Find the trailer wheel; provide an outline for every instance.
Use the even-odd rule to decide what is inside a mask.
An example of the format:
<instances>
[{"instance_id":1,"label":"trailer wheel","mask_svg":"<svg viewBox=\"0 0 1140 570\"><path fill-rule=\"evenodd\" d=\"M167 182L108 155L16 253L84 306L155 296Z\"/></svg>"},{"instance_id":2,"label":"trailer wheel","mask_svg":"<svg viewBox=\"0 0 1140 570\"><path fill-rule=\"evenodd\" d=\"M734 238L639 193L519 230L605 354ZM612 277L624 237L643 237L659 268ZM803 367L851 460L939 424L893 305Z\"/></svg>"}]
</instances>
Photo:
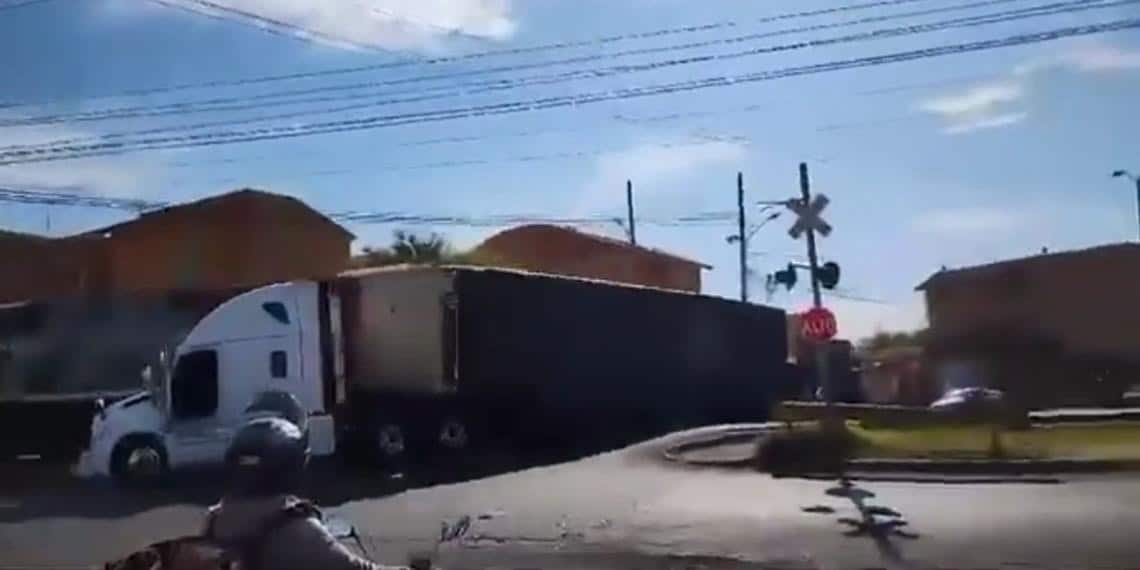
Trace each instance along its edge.
<instances>
[{"instance_id":1,"label":"trailer wheel","mask_svg":"<svg viewBox=\"0 0 1140 570\"><path fill-rule=\"evenodd\" d=\"M403 430L399 425L391 424L383 424L377 430L375 440L376 448L380 456L385 459L392 458L402 455L405 450L405 439Z\"/></svg>"},{"instance_id":2,"label":"trailer wheel","mask_svg":"<svg viewBox=\"0 0 1140 570\"><path fill-rule=\"evenodd\" d=\"M470 435L465 423L458 419L453 418L449 418L441 422L438 434L438 442L445 448L451 450L458 450L466 448L470 440Z\"/></svg>"}]
</instances>

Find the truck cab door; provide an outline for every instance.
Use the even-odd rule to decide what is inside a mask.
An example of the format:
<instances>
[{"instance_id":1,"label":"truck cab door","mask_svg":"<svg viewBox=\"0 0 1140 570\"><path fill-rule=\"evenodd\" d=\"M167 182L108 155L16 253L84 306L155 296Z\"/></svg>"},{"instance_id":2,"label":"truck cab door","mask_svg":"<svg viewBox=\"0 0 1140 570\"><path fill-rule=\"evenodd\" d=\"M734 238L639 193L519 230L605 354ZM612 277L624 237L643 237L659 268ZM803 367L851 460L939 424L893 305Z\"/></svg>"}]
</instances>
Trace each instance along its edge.
<instances>
[{"instance_id":1,"label":"truck cab door","mask_svg":"<svg viewBox=\"0 0 1140 570\"><path fill-rule=\"evenodd\" d=\"M174 367L169 388L170 411L166 434L168 458L171 467L196 464L211 461L223 456L232 431L232 426L226 426L219 414L221 399L221 359L217 347L196 347L180 355Z\"/></svg>"}]
</instances>

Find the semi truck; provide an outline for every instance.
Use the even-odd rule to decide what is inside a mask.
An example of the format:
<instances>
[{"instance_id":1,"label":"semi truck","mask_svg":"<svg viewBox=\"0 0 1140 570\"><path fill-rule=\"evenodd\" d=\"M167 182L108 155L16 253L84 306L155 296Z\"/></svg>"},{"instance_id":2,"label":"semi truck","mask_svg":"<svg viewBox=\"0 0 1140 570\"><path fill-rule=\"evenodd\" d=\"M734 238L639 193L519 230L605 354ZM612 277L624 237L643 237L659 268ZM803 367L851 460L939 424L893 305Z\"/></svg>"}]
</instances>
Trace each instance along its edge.
<instances>
[{"instance_id":1,"label":"semi truck","mask_svg":"<svg viewBox=\"0 0 1140 570\"><path fill-rule=\"evenodd\" d=\"M350 271L323 281L302 280L259 287L234 297L207 314L176 344L143 371L145 390L98 410L91 422L91 438L76 467L79 475L100 475L135 481L185 467L221 462L232 433L252 414L250 403L269 392L285 392L295 397L307 413L307 427L314 456L331 454L340 449L365 450L384 460L420 453L447 453L498 444L550 446L635 438L703 424L764 420L774 396L795 393L787 353L785 315L782 310L689 293L504 269L442 266L400 267Z\"/></svg>"}]
</instances>

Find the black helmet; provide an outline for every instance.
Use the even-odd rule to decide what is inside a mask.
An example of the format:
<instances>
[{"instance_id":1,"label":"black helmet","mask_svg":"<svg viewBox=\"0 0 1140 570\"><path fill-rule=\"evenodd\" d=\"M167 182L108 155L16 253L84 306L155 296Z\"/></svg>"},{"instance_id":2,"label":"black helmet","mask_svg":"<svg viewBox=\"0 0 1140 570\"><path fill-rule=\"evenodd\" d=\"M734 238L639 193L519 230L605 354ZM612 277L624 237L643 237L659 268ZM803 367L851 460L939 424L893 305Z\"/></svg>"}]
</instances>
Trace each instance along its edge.
<instances>
[{"instance_id":1,"label":"black helmet","mask_svg":"<svg viewBox=\"0 0 1140 570\"><path fill-rule=\"evenodd\" d=\"M231 478L234 492L246 495L269 495L293 492L299 484L309 459L309 451L305 434L294 424L284 419L272 417L250 420L236 433L226 453L226 465Z\"/></svg>"}]
</instances>

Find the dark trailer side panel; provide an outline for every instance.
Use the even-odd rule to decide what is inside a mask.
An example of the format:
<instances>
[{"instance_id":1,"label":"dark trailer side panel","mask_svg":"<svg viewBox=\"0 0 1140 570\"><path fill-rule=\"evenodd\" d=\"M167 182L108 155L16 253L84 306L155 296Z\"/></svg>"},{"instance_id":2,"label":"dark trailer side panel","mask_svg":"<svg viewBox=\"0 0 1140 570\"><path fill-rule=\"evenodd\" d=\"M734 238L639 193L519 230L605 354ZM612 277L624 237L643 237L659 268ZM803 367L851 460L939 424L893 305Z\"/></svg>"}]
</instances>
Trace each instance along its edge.
<instances>
[{"instance_id":1,"label":"dark trailer side panel","mask_svg":"<svg viewBox=\"0 0 1140 570\"><path fill-rule=\"evenodd\" d=\"M519 272L471 269L459 271L455 279L459 302L458 349L461 393L491 399L500 405L527 407L535 417L556 422L562 429L579 432L620 422L642 435L699 424L765 420L773 392L787 387L791 375L786 360L786 314L781 310L692 294Z\"/></svg>"}]
</instances>

